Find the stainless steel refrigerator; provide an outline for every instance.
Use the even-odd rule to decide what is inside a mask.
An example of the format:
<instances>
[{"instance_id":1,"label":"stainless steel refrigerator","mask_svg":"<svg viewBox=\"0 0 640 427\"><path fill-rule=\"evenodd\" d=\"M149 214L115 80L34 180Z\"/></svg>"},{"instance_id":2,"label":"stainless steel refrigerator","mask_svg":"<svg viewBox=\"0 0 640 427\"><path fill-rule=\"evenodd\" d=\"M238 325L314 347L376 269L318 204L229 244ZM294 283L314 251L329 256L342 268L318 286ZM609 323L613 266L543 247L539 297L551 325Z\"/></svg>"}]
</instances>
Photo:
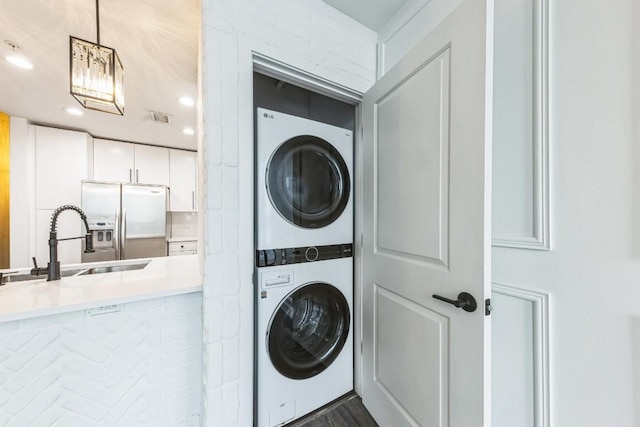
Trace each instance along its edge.
<instances>
[{"instance_id":1,"label":"stainless steel refrigerator","mask_svg":"<svg viewBox=\"0 0 640 427\"><path fill-rule=\"evenodd\" d=\"M82 262L89 262L166 256L167 204L167 186L136 184L126 184L90 181L82 181L82 209L85 213L92 233L95 253L82 254Z\"/></svg>"}]
</instances>

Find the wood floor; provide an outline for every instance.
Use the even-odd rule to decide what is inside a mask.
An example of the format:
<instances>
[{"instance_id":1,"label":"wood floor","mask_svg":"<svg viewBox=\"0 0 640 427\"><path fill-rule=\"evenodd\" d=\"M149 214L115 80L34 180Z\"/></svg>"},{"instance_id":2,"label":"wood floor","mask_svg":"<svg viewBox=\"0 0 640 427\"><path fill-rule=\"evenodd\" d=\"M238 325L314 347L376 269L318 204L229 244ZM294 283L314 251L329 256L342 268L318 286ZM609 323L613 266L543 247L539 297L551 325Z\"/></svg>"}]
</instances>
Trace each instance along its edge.
<instances>
[{"instance_id":1,"label":"wood floor","mask_svg":"<svg viewBox=\"0 0 640 427\"><path fill-rule=\"evenodd\" d=\"M351 393L319 410L305 417L287 425L287 427L379 427L363 405L360 397L356 393Z\"/></svg>"}]
</instances>

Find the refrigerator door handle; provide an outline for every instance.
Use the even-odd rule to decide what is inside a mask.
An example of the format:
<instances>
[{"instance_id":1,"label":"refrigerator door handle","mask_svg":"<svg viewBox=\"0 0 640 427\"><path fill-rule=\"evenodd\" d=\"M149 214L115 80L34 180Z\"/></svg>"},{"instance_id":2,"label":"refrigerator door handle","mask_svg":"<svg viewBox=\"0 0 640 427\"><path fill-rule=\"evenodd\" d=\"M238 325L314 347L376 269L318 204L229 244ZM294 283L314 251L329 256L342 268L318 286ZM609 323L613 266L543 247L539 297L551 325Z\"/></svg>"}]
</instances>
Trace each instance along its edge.
<instances>
[{"instance_id":1,"label":"refrigerator door handle","mask_svg":"<svg viewBox=\"0 0 640 427\"><path fill-rule=\"evenodd\" d=\"M118 208L116 209L115 218L115 227L113 235L115 252L115 257L116 261L121 259L120 254L120 219L121 221L120 214L120 209Z\"/></svg>"},{"instance_id":2,"label":"refrigerator door handle","mask_svg":"<svg viewBox=\"0 0 640 427\"><path fill-rule=\"evenodd\" d=\"M121 235L120 240L121 238L121 258L119 259L126 259L126 209L123 208L122 213Z\"/></svg>"}]
</instances>

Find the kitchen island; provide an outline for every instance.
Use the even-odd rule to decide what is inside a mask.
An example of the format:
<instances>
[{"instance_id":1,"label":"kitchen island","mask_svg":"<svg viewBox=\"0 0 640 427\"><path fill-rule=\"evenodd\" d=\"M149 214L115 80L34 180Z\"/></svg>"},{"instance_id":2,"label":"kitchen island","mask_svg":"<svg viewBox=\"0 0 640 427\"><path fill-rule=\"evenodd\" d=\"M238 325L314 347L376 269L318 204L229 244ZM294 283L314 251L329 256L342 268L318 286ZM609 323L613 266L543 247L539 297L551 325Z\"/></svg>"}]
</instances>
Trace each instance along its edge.
<instances>
[{"instance_id":1,"label":"kitchen island","mask_svg":"<svg viewBox=\"0 0 640 427\"><path fill-rule=\"evenodd\" d=\"M11 427L30 425L134 426L199 426L202 389L202 309L201 276L197 254L175 257L151 258L144 269L64 277L58 281L41 280L10 283L0 287L0 426ZM63 270L87 270L143 261L133 260L63 266Z\"/></svg>"},{"instance_id":2,"label":"kitchen island","mask_svg":"<svg viewBox=\"0 0 640 427\"><path fill-rule=\"evenodd\" d=\"M143 259L80 264L63 266L63 270L82 270L98 267L132 264L149 261L143 269L96 274L90 274L65 277L58 281L46 282L46 275L40 280L10 283L0 287L0 322L104 306L201 291L202 283L199 263L197 255L187 255L178 257L163 257ZM27 273L29 269L16 270Z\"/></svg>"}]
</instances>

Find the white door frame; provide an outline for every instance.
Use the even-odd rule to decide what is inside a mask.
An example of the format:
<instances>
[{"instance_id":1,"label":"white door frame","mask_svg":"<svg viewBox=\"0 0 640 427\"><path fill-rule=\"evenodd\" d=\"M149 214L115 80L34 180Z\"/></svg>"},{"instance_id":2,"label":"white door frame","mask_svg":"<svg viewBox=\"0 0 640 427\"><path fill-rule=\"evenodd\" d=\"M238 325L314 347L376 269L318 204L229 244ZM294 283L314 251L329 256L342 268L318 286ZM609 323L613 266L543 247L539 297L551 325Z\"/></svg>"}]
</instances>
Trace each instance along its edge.
<instances>
[{"instance_id":1,"label":"white door frame","mask_svg":"<svg viewBox=\"0 0 640 427\"><path fill-rule=\"evenodd\" d=\"M252 50L253 71L266 75L308 90L355 106L354 155L354 244L353 252L354 270L353 330L354 334L354 388L356 392L361 393L362 383L362 246L362 221L363 209L362 188L363 184L362 165L362 104L363 93L348 87L344 86L272 58Z\"/></svg>"}]
</instances>

